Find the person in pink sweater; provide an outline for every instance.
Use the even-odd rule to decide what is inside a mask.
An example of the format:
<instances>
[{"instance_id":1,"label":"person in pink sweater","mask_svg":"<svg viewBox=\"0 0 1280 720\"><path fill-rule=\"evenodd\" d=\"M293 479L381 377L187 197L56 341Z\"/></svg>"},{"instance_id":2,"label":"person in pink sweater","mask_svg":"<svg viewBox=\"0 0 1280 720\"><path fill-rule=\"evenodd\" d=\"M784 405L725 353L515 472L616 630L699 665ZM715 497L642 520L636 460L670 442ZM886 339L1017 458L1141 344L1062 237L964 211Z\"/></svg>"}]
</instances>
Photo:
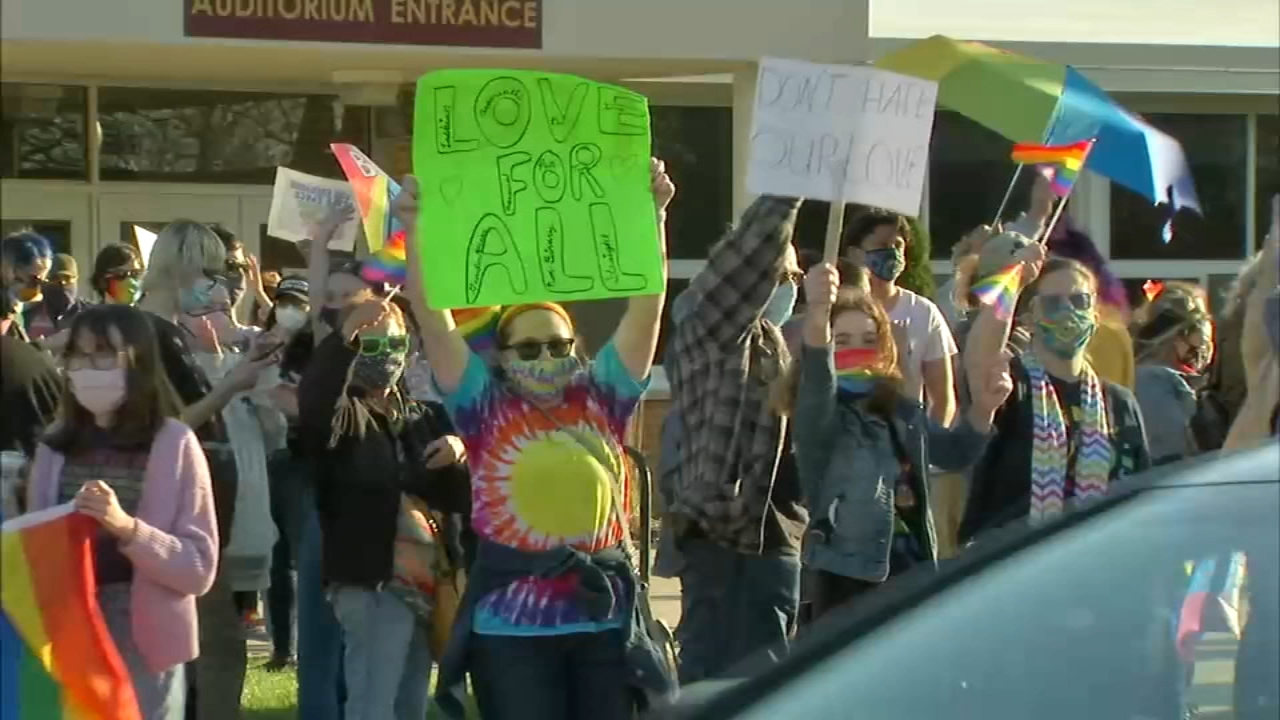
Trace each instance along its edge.
<instances>
[{"instance_id":1,"label":"person in pink sweater","mask_svg":"<svg viewBox=\"0 0 1280 720\"><path fill-rule=\"evenodd\" d=\"M34 511L69 502L102 525L94 544L97 595L107 625L133 680L144 720L180 720L184 717L186 690L184 664L199 655L195 598L207 592L214 581L218 560L218 533L208 466L196 435L177 418L182 409L162 370L156 336L144 313L126 305L99 305L76 315L64 357L68 383L60 416L36 450L28 489L27 510Z\"/></svg>"}]
</instances>

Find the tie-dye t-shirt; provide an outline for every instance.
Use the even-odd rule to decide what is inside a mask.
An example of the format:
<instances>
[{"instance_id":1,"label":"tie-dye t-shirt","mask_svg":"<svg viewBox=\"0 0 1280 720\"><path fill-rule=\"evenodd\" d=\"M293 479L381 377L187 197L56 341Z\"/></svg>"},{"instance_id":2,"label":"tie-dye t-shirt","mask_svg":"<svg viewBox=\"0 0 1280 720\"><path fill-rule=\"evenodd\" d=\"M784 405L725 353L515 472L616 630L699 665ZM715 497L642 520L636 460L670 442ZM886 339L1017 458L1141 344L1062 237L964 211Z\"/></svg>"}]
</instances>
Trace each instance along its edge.
<instances>
[{"instance_id":1,"label":"tie-dye t-shirt","mask_svg":"<svg viewBox=\"0 0 1280 720\"><path fill-rule=\"evenodd\" d=\"M472 522L474 531L486 540L528 551L543 551L567 545L590 553L618 545L622 530L611 516L614 477L630 482L618 454L623 444L626 426L647 385L633 380L610 342L565 390L563 402L546 410L553 420L495 379L485 361L473 353L456 391L444 396L446 406L468 450L472 489ZM542 635L593 631L621 625L618 615L601 622L588 618L574 598L578 577L572 573L553 579L525 578L480 600L473 629L481 634ZM589 452L579 441L598 443ZM621 498L630 498L630 487L622 487ZM600 458L615 466L612 472L601 465Z\"/></svg>"}]
</instances>

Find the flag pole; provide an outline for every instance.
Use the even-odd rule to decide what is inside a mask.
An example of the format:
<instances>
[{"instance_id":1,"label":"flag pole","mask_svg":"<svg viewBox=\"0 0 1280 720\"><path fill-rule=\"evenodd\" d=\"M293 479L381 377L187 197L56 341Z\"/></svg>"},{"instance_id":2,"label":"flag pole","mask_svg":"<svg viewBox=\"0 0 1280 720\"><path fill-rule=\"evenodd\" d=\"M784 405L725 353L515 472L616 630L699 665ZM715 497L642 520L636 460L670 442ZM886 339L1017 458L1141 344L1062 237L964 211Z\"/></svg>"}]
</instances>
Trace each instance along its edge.
<instances>
[{"instance_id":1,"label":"flag pole","mask_svg":"<svg viewBox=\"0 0 1280 720\"><path fill-rule=\"evenodd\" d=\"M840 239L843 231L844 209L844 178L842 174L840 178L835 178L833 198L830 205L823 257L823 263L834 264L838 261Z\"/></svg>"},{"instance_id":2,"label":"flag pole","mask_svg":"<svg viewBox=\"0 0 1280 720\"><path fill-rule=\"evenodd\" d=\"M1049 223L1042 231L1038 239L1042 244L1047 244L1049 238L1060 218L1075 187L1074 181L1066 194L1062 197ZM1088 149L1085 153L1082 160L1080 170L1082 172L1089 153L1096 142L1096 138L1089 142Z\"/></svg>"},{"instance_id":3,"label":"flag pole","mask_svg":"<svg viewBox=\"0 0 1280 720\"><path fill-rule=\"evenodd\" d=\"M1000 223L1003 212L1006 208L1018 179L1024 167L1020 162L1016 168L993 219L990 224L993 229Z\"/></svg>"}]
</instances>

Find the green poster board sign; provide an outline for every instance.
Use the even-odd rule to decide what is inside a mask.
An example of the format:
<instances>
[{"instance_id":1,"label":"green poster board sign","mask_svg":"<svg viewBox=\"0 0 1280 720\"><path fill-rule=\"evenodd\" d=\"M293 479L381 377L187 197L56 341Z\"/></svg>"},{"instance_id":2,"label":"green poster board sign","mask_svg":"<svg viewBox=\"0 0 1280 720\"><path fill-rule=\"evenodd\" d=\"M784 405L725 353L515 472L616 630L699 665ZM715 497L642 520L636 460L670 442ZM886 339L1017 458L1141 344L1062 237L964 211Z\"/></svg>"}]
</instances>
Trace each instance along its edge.
<instances>
[{"instance_id":1,"label":"green poster board sign","mask_svg":"<svg viewBox=\"0 0 1280 720\"><path fill-rule=\"evenodd\" d=\"M420 186L419 255L430 304L437 309L549 301L571 301L658 293L664 289L665 277L649 175L650 125L647 98L626 89L567 75L531 71L470 69L434 71L418 79L413 136L413 166Z\"/></svg>"}]
</instances>

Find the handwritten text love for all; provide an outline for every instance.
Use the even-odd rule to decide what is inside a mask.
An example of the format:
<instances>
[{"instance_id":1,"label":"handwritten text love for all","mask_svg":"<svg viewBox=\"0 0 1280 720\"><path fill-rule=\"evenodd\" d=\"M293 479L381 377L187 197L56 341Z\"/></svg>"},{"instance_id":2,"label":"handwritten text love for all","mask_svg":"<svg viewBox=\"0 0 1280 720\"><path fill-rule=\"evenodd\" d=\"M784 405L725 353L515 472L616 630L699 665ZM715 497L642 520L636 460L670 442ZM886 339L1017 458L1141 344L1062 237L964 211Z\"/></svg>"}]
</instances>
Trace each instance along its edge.
<instances>
[{"instance_id":1,"label":"handwritten text love for all","mask_svg":"<svg viewBox=\"0 0 1280 720\"><path fill-rule=\"evenodd\" d=\"M664 279L648 170L650 137L647 99L631 91L571 76L527 71L446 70L428 74L419 81L414 128L414 166L423 186L423 226L435 235L424 247L424 274L432 306L444 308L549 300L574 300L658 292Z\"/></svg>"}]
</instances>

